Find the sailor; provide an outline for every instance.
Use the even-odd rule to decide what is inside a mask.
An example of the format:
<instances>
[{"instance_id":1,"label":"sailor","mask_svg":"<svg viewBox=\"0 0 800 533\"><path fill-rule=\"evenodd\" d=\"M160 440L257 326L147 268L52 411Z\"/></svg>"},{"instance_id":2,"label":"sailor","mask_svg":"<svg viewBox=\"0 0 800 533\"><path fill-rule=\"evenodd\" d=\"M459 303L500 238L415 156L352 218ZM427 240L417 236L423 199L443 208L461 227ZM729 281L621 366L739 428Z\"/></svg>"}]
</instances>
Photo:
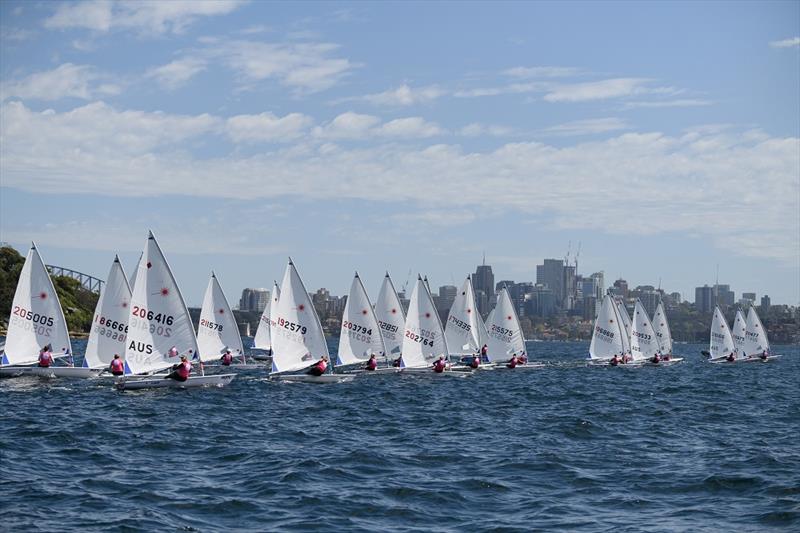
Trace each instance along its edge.
<instances>
[{"instance_id":1,"label":"sailor","mask_svg":"<svg viewBox=\"0 0 800 533\"><path fill-rule=\"evenodd\" d=\"M225 352L221 358L221 365L226 366L230 366L233 360L233 357L230 349L229 348L225 350Z\"/></svg>"},{"instance_id":2,"label":"sailor","mask_svg":"<svg viewBox=\"0 0 800 533\"><path fill-rule=\"evenodd\" d=\"M447 365L446 364L444 355L440 355L439 359L434 362L433 364L433 368L434 372L439 373L443 373Z\"/></svg>"},{"instance_id":3,"label":"sailor","mask_svg":"<svg viewBox=\"0 0 800 533\"><path fill-rule=\"evenodd\" d=\"M178 350L176 346L172 346L169 351L167 355L171 358L178 356Z\"/></svg>"},{"instance_id":4,"label":"sailor","mask_svg":"<svg viewBox=\"0 0 800 533\"><path fill-rule=\"evenodd\" d=\"M768 353L765 349L759 356L761 360L767 360L768 358Z\"/></svg>"},{"instance_id":5,"label":"sailor","mask_svg":"<svg viewBox=\"0 0 800 533\"><path fill-rule=\"evenodd\" d=\"M609 363L610 366L617 366L621 363L620 362L619 356L615 353L611 359Z\"/></svg>"},{"instance_id":6,"label":"sailor","mask_svg":"<svg viewBox=\"0 0 800 533\"><path fill-rule=\"evenodd\" d=\"M51 351L50 345L44 345L40 351L38 361L38 366L44 368L49 368L53 363L54 365L54 360Z\"/></svg>"},{"instance_id":7,"label":"sailor","mask_svg":"<svg viewBox=\"0 0 800 533\"><path fill-rule=\"evenodd\" d=\"M657 352L651 359L650 361L655 364L656 364L660 363L661 359L660 354Z\"/></svg>"},{"instance_id":8,"label":"sailor","mask_svg":"<svg viewBox=\"0 0 800 533\"><path fill-rule=\"evenodd\" d=\"M488 347L485 343L481 348L480 351L481 361L486 362L488 362Z\"/></svg>"},{"instance_id":9,"label":"sailor","mask_svg":"<svg viewBox=\"0 0 800 533\"><path fill-rule=\"evenodd\" d=\"M632 361L632 355L629 351L624 354L622 362L624 363L622 364L627 364L627 363Z\"/></svg>"},{"instance_id":10,"label":"sailor","mask_svg":"<svg viewBox=\"0 0 800 533\"><path fill-rule=\"evenodd\" d=\"M528 359L526 354L523 350L521 353L521 354L518 359L520 365L525 365L528 361Z\"/></svg>"},{"instance_id":11,"label":"sailor","mask_svg":"<svg viewBox=\"0 0 800 533\"><path fill-rule=\"evenodd\" d=\"M121 358L120 358L119 354L115 354L109 366L109 370L113 376L120 376L124 374L124 364Z\"/></svg>"},{"instance_id":12,"label":"sailor","mask_svg":"<svg viewBox=\"0 0 800 533\"><path fill-rule=\"evenodd\" d=\"M180 382L185 382L189 378L192 368L191 362L187 358L184 354L180 358L180 363L176 364L172 366L173 371L164 378L167 379L173 379Z\"/></svg>"},{"instance_id":13,"label":"sailor","mask_svg":"<svg viewBox=\"0 0 800 533\"><path fill-rule=\"evenodd\" d=\"M476 353L473 357L469 365L471 368L475 369L479 368L481 361L479 353Z\"/></svg>"},{"instance_id":14,"label":"sailor","mask_svg":"<svg viewBox=\"0 0 800 533\"><path fill-rule=\"evenodd\" d=\"M377 365L377 360L375 354L371 354L370 358L368 360L364 369L368 371L373 371L377 369L378 363Z\"/></svg>"},{"instance_id":15,"label":"sailor","mask_svg":"<svg viewBox=\"0 0 800 533\"><path fill-rule=\"evenodd\" d=\"M393 367L400 367L402 362L402 355L399 356L399 357L394 360L393 361Z\"/></svg>"},{"instance_id":16,"label":"sailor","mask_svg":"<svg viewBox=\"0 0 800 533\"><path fill-rule=\"evenodd\" d=\"M663 361L670 361L671 359L671 354L664 354L662 358Z\"/></svg>"},{"instance_id":17,"label":"sailor","mask_svg":"<svg viewBox=\"0 0 800 533\"><path fill-rule=\"evenodd\" d=\"M734 362L735 360L735 356L733 352L732 352L727 356L726 360L729 362Z\"/></svg>"},{"instance_id":18,"label":"sailor","mask_svg":"<svg viewBox=\"0 0 800 533\"><path fill-rule=\"evenodd\" d=\"M514 369L518 364L519 360L515 352L512 355L511 359L507 362L506 367L510 369Z\"/></svg>"},{"instance_id":19,"label":"sailor","mask_svg":"<svg viewBox=\"0 0 800 533\"><path fill-rule=\"evenodd\" d=\"M326 372L328 364L328 357L324 354L321 359L316 363L308 369L306 373L313 376L320 376Z\"/></svg>"}]
</instances>

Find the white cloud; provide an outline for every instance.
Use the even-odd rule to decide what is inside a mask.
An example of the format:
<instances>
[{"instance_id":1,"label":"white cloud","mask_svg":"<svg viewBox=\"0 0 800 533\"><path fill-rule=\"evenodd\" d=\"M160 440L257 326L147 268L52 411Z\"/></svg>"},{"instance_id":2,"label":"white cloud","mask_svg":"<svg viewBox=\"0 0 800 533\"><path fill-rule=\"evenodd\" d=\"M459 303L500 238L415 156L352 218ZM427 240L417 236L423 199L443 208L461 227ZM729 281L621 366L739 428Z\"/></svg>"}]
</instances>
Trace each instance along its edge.
<instances>
[{"instance_id":1,"label":"white cloud","mask_svg":"<svg viewBox=\"0 0 800 533\"><path fill-rule=\"evenodd\" d=\"M59 3L53 15L46 19L44 23L45 27L58 29L81 28L99 32L107 32L113 29L130 29L143 33L159 34L168 33L180 33L197 18L228 14L244 3L240 0L208 0L198 1L186 0L152 1L128 0L113 2L106 0L87 0L87 1Z\"/></svg>"},{"instance_id":2,"label":"white cloud","mask_svg":"<svg viewBox=\"0 0 800 533\"><path fill-rule=\"evenodd\" d=\"M575 76L581 74L583 70L572 67L555 67L551 66L529 67L518 66L503 71L503 74L508 76L527 79L534 78L549 78Z\"/></svg>"},{"instance_id":3,"label":"white cloud","mask_svg":"<svg viewBox=\"0 0 800 533\"><path fill-rule=\"evenodd\" d=\"M426 138L446 133L437 124L426 121L420 117L410 117L404 118L396 119L386 123L378 129L378 133L384 137L405 138L410 138L415 139Z\"/></svg>"},{"instance_id":4,"label":"white cloud","mask_svg":"<svg viewBox=\"0 0 800 533\"><path fill-rule=\"evenodd\" d=\"M430 86L417 88L413 88L406 84L404 84L397 88L378 93L366 95L360 98L376 106L408 106L429 103L447 94L446 91L436 86Z\"/></svg>"},{"instance_id":5,"label":"white cloud","mask_svg":"<svg viewBox=\"0 0 800 533\"><path fill-rule=\"evenodd\" d=\"M299 113L292 113L280 118L268 112L255 115L240 115L229 118L226 122L226 132L234 142L285 142L296 139L304 134L308 128L312 125L313 121L310 117Z\"/></svg>"},{"instance_id":6,"label":"white cloud","mask_svg":"<svg viewBox=\"0 0 800 533\"><path fill-rule=\"evenodd\" d=\"M769 43L771 47L780 48L785 48L800 47L800 37L795 37L777 41L773 41Z\"/></svg>"},{"instance_id":7,"label":"white cloud","mask_svg":"<svg viewBox=\"0 0 800 533\"><path fill-rule=\"evenodd\" d=\"M461 98L468 98L503 95L508 94L522 94L526 93L547 91L552 87L552 83L540 82L527 82L525 83L516 83L500 86L469 89L460 90L455 92L454 96Z\"/></svg>"},{"instance_id":8,"label":"white cloud","mask_svg":"<svg viewBox=\"0 0 800 533\"><path fill-rule=\"evenodd\" d=\"M236 72L246 84L271 79L276 79L285 85L302 92L312 93L328 89L340 81L355 65L345 58L329 57L337 49L338 45L327 43L272 43L248 41L214 42L204 53L209 57L218 60Z\"/></svg>"},{"instance_id":9,"label":"white cloud","mask_svg":"<svg viewBox=\"0 0 800 533\"><path fill-rule=\"evenodd\" d=\"M167 64L151 69L147 72L146 77L153 78L164 88L170 90L174 90L184 85L193 77L206 69L207 64L204 59L195 57L186 57L171 62Z\"/></svg>"},{"instance_id":10,"label":"white cloud","mask_svg":"<svg viewBox=\"0 0 800 533\"><path fill-rule=\"evenodd\" d=\"M98 73L90 66L65 63L52 70L34 73L22 79L4 82L0 91L3 99L14 97L37 100L52 101L70 97L88 100L98 96L119 94L121 88L115 83L102 83L104 77Z\"/></svg>"},{"instance_id":11,"label":"white cloud","mask_svg":"<svg viewBox=\"0 0 800 533\"><path fill-rule=\"evenodd\" d=\"M346 112L336 117L326 125L315 128L314 133L316 137L335 140L340 139L361 139L366 138L381 121L379 117L351 112Z\"/></svg>"},{"instance_id":12,"label":"white cloud","mask_svg":"<svg viewBox=\"0 0 800 533\"><path fill-rule=\"evenodd\" d=\"M682 107L694 107L709 106L714 104L714 101L703 99L677 99L673 100L638 101L625 103L623 109L648 108L659 108Z\"/></svg>"},{"instance_id":13,"label":"white cloud","mask_svg":"<svg viewBox=\"0 0 800 533\"><path fill-rule=\"evenodd\" d=\"M569 122L544 129L542 133L560 136L573 136L590 135L630 129L631 127L627 122L621 119L613 117L608 118L588 119Z\"/></svg>"},{"instance_id":14,"label":"white cloud","mask_svg":"<svg viewBox=\"0 0 800 533\"><path fill-rule=\"evenodd\" d=\"M641 78L616 78L597 81L555 86L542 98L550 102L580 102L625 97L646 94L678 94L679 90L668 87L648 87L647 84L652 80Z\"/></svg>"},{"instance_id":15,"label":"white cloud","mask_svg":"<svg viewBox=\"0 0 800 533\"><path fill-rule=\"evenodd\" d=\"M192 153L205 134L224 135L225 123L210 115L182 116L116 110L103 104L93 104L67 112L33 112L18 102L9 102L1 108L0 169L5 187L54 193L124 196L159 196L168 194L245 199L264 199L288 196L316 199L348 198L374 202L408 203L425 211L480 209L490 197L492 205L509 212L538 213L553 227L596 230L613 235L677 233L703 235L722 248L766 260L797 261L800 239L794 223L800 210L800 139L771 137L763 132L700 128L677 137L657 133L627 133L611 138L562 146L533 142L508 143L492 151L466 151L458 146L442 144L397 143L374 133L386 125L372 115L343 114L327 124L365 136L370 141L351 147L302 142L247 156L234 149L228 154L199 158ZM631 220L658 220L658 224L634 225ZM734 215L719 223L720 209ZM620 215L620 201L625 201L625 216Z\"/></svg>"},{"instance_id":16,"label":"white cloud","mask_svg":"<svg viewBox=\"0 0 800 533\"><path fill-rule=\"evenodd\" d=\"M508 127L495 125L489 125L478 123L471 123L459 129L457 133L462 136L467 137L492 136L499 137L512 135L515 131L513 129Z\"/></svg>"}]
</instances>

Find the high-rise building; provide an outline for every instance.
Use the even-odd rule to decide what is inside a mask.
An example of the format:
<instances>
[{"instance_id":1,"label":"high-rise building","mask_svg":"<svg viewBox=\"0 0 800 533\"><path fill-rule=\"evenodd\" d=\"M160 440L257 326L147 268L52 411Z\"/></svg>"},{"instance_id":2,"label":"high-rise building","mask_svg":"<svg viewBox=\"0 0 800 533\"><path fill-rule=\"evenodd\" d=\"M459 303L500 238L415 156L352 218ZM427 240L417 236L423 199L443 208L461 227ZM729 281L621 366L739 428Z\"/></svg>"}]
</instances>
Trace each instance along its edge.
<instances>
[{"instance_id":1,"label":"high-rise building","mask_svg":"<svg viewBox=\"0 0 800 533\"><path fill-rule=\"evenodd\" d=\"M715 292L716 298L716 303L722 307L734 305L735 301L735 293L731 290L729 285L725 284L725 285L716 284L713 288Z\"/></svg>"},{"instance_id":2,"label":"high-rise building","mask_svg":"<svg viewBox=\"0 0 800 533\"><path fill-rule=\"evenodd\" d=\"M761 297L761 302L760 309L762 313L762 314L766 314L769 310L771 306L771 300L769 296L765 295Z\"/></svg>"},{"instance_id":3,"label":"high-rise building","mask_svg":"<svg viewBox=\"0 0 800 533\"><path fill-rule=\"evenodd\" d=\"M482 265L477 266L476 271L472 277L473 288L475 290L478 309L481 315L485 317L491 309L496 303L494 288L495 287L494 276L491 266L485 264L485 257Z\"/></svg>"},{"instance_id":4,"label":"high-rise building","mask_svg":"<svg viewBox=\"0 0 800 533\"><path fill-rule=\"evenodd\" d=\"M596 285L596 293L595 295L598 300L602 300L602 299L605 294L604 271L593 273L590 277L594 280Z\"/></svg>"},{"instance_id":5,"label":"high-rise building","mask_svg":"<svg viewBox=\"0 0 800 533\"><path fill-rule=\"evenodd\" d=\"M543 284L536 283L532 288L526 299L525 306L526 306L525 313L526 315L542 317L551 317L555 315L556 311L555 297L552 289Z\"/></svg>"},{"instance_id":6,"label":"high-rise building","mask_svg":"<svg viewBox=\"0 0 800 533\"><path fill-rule=\"evenodd\" d=\"M615 281L611 290L612 294L619 297L625 301L628 297L628 284L626 280L620 278Z\"/></svg>"},{"instance_id":7,"label":"high-rise building","mask_svg":"<svg viewBox=\"0 0 800 533\"><path fill-rule=\"evenodd\" d=\"M536 267L536 284L546 287L550 290L556 306L560 308L564 299L565 284L564 275L565 274L564 261L560 259L544 259L543 264Z\"/></svg>"},{"instance_id":8,"label":"high-rise building","mask_svg":"<svg viewBox=\"0 0 800 533\"><path fill-rule=\"evenodd\" d=\"M243 311L250 311L263 312L270 300L270 293L267 289L261 288L245 288L242 293L239 304L239 309Z\"/></svg>"},{"instance_id":9,"label":"high-rise building","mask_svg":"<svg viewBox=\"0 0 800 533\"><path fill-rule=\"evenodd\" d=\"M564 267L564 288L562 306L563 310L571 311L575 308L577 287L576 286L576 266L566 264Z\"/></svg>"},{"instance_id":10,"label":"high-rise building","mask_svg":"<svg viewBox=\"0 0 800 533\"><path fill-rule=\"evenodd\" d=\"M695 306L698 311L702 313L709 313L713 311L715 305L714 296L714 288L707 285L695 288Z\"/></svg>"},{"instance_id":11,"label":"high-rise building","mask_svg":"<svg viewBox=\"0 0 800 533\"><path fill-rule=\"evenodd\" d=\"M446 285L444 286L440 286L438 290L439 300L439 304L441 308L449 311L454 301L458 291L458 287L450 285Z\"/></svg>"}]
</instances>

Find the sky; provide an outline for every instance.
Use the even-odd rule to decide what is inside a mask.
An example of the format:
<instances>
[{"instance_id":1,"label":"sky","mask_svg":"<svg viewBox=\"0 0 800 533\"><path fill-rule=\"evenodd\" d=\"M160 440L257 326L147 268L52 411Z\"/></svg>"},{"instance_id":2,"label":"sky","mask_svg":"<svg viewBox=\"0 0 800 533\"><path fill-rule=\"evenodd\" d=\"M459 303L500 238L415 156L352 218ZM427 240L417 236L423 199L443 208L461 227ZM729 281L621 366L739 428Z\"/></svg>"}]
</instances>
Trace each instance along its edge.
<instances>
[{"instance_id":1,"label":"sky","mask_svg":"<svg viewBox=\"0 0 800 533\"><path fill-rule=\"evenodd\" d=\"M545 258L577 257L581 274L604 271L607 284L622 276L632 286L650 284L694 300L694 288L717 280L740 293L769 294L773 303L800 304L800 2L248 2L244 1L162 2L0 2L0 239L25 252L34 239L46 262L105 278L116 252L130 274L152 228L190 305L199 306L212 268L234 305L244 287L272 287L291 255L309 291L321 287L345 295L357 269L373 299L387 270L400 288L418 273L428 274L432 287L458 283L485 258L498 280L535 281L535 266Z\"/></svg>"}]
</instances>

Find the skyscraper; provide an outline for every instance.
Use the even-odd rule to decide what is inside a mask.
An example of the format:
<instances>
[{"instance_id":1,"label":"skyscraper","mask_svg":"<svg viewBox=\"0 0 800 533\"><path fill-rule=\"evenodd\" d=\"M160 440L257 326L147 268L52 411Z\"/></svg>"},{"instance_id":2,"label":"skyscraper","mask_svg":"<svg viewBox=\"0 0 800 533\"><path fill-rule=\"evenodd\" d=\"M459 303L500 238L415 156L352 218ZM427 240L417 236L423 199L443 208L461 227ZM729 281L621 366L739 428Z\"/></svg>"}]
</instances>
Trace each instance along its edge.
<instances>
[{"instance_id":1,"label":"skyscraper","mask_svg":"<svg viewBox=\"0 0 800 533\"><path fill-rule=\"evenodd\" d=\"M243 311L250 311L263 312L263 311L270 300L270 293L267 289L261 288L245 288L242 292L239 305L239 309Z\"/></svg>"},{"instance_id":2,"label":"skyscraper","mask_svg":"<svg viewBox=\"0 0 800 533\"><path fill-rule=\"evenodd\" d=\"M695 291L695 306L698 311L702 313L709 313L713 311L715 305L714 296L714 288L707 285L702 286L704 287L697 287Z\"/></svg>"},{"instance_id":3,"label":"skyscraper","mask_svg":"<svg viewBox=\"0 0 800 533\"><path fill-rule=\"evenodd\" d=\"M496 302L494 288L495 287L494 276L491 266L485 264L485 257L482 265L477 266L476 271L472 277L473 288L475 290L478 309L481 315L485 317Z\"/></svg>"},{"instance_id":4,"label":"skyscraper","mask_svg":"<svg viewBox=\"0 0 800 533\"><path fill-rule=\"evenodd\" d=\"M545 259L542 265L537 265L536 270L536 281L537 285L542 285L550 289L556 307L561 307L564 299L565 284L564 273L565 275L564 261L560 259Z\"/></svg>"}]
</instances>

